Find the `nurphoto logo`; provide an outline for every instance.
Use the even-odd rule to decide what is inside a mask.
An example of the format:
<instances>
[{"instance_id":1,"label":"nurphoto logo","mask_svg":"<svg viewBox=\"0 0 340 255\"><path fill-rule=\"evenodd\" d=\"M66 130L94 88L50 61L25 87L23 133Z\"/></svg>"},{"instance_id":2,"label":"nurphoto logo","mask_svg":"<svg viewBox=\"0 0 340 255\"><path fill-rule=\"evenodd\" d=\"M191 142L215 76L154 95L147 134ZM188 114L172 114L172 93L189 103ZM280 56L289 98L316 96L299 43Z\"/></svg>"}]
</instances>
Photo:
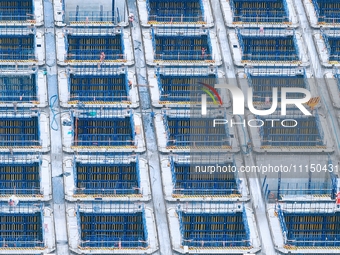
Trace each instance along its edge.
<instances>
[{"instance_id":1,"label":"nurphoto logo","mask_svg":"<svg viewBox=\"0 0 340 255\"><path fill-rule=\"evenodd\" d=\"M302 105L308 102L311 98L311 94L307 89L301 88L287 88L283 87L281 90L281 115L284 116L286 115L286 109L288 104L292 104L296 106L303 114L308 116L313 115ZM241 89L236 86L231 85L227 84L216 84L215 88L223 88L228 89L231 93L233 104L233 115L244 115L244 111L245 103L244 95ZM278 102L278 88L273 86L272 95L272 105L270 109L262 110L255 109L253 102L253 93L252 88L248 88L248 107L251 113L262 116L271 114L275 112L277 108ZM206 94L202 94L201 100L202 106L201 112L203 116L207 114L207 99ZM287 93L301 93L306 96L303 98L287 98ZM222 101L217 91L213 87L209 86L208 88L217 96L221 105L222 105ZM212 97L212 93L208 93L211 97ZM200 83L206 86L207 84Z\"/></svg>"}]
</instances>

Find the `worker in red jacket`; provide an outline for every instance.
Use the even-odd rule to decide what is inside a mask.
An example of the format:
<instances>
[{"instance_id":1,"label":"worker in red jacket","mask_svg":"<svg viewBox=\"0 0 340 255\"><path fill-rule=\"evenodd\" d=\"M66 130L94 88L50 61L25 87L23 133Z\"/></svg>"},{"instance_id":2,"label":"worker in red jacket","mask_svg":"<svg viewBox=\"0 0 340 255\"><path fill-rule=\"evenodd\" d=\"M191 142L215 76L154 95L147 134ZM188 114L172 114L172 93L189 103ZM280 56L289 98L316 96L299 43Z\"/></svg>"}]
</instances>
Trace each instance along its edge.
<instances>
[{"instance_id":1,"label":"worker in red jacket","mask_svg":"<svg viewBox=\"0 0 340 255\"><path fill-rule=\"evenodd\" d=\"M133 27L134 15L135 14L130 13L128 17L130 26Z\"/></svg>"}]
</instances>

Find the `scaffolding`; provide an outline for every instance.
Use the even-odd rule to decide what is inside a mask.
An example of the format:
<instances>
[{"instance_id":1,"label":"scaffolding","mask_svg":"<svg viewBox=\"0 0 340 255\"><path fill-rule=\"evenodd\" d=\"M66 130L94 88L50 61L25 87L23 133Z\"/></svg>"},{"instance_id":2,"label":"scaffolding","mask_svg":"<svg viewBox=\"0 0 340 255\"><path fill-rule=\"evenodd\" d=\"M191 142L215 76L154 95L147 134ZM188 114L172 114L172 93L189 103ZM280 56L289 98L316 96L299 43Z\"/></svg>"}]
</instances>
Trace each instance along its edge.
<instances>
[{"instance_id":1,"label":"scaffolding","mask_svg":"<svg viewBox=\"0 0 340 255\"><path fill-rule=\"evenodd\" d=\"M77 211L77 217L79 229L79 235L81 238L79 247L82 249L98 249L108 247L115 249L127 249L132 248L147 249L149 245L148 234L146 222L145 209L143 205L134 205L129 203L125 204L117 204L113 205L112 203L105 205L98 203L94 203L86 206L78 206Z\"/></svg>"},{"instance_id":2,"label":"scaffolding","mask_svg":"<svg viewBox=\"0 0 340 255\"><path fill-rule=\"evenodd\" d=\"M34 13L34 0L16 0L12 1L8 0L9 1L1 1L0 4L0 23L15 22L24 22L28 21L32 22L35 18Z\"/></svg>"},{"instance_id":3,"label":"scaffolding","mask_svg":"<svg viewBox=\"0 0 340 255\"><path fill-rule=\"evenodd\" d=\"M280 23L286 23L290 22L288 5L286 0L269 0L258 2L250 0L231 0L230 3L233 14L233 23L267 23L271 24Z\"/></svg>"},{"instance_id":4,"label":"scaffolding","mask_svg":"<svg viewBox=\"0 0 340 255\"><path fill-rule=\"evenodd\" d=\"M283 118L281 115L271 115L271 119L277 120L273 122L267 120L262 116L256 116L258 123L264 123L259 129L260 136L261 140L261 148L280 147L321 147L325 146L323 139L324 139L324 135L322 127L320 121L317 109L315 109L313 116L308 116L304 115L300 112L296 112L294 111ZM283 120L285 126L280 125Z\"/></svg>"},{"instance_id":5,"label":"scaffolding","mask_svg":"<svg viewBox=\"0 0 340 255\"><path fill-rule=\"evenodd\" d=\"M189 23L204 24L204 8L202 0L175 0L171 1L165 0L147 0L148 20L148 24L156 24L160 23L173 24L182 24Z\"/></svg>"},{"instance_id":6,"label":"scaffolding","mask_svg":"<svg viewBox=\"0 0 340 255\"><path fill-rule=\"evenodd\" d=\"M295 182L292 181L293 176L289 173L289 178L283 176L282 172L278 172L277 185L277 189L270 189L268 184L267 175L265 177L262 184L262 190L263 190L265 199L276 200L283 200L286 196L290 197L294 196L298 197L299 196L313 196L314 199L328 197L334 200L337 193L337 178L333 172L333 163L329 157L327 164L323 165L319 164L315 164L314 169L311 169L304 165L300 165L298 171L300 173L302 172L302 169L308 173L305 177L299 174Z\"/></svg>"},{"instance_id":7,"label":"scaffolding","mask_svg":"<svg viewBox=\"0 0 340 255\"><path fill-rule=\"evenodd\" d=\"M94 28L70 28L65 31L64 35L64 39L66 50L65 62L93 62L98 63L123 61L125 60L124 37L123 29L121 27L109 28Z\"/></svg>"},{"instance_id":8,"label":"scaffolding","mask_svg":"<svg viewBox=\"0 0 340 255\"><path fill-rule=\"evenodd\" d=\"M177 212L180 224L180 231L182 238L182 245L199 248L210 247L223 247L227 248L232 247L249 248L251 245L249 227L245 207L240 205L236 206L231 205L228 207L235 207L234 210L226 210L222 207L213 209L208 212L205 210L198 210L196 209L188 210L180 206L177 207Z\"/></svg>"},{"instance_id":9,"label":"scaffolding","mask_svg":"<svg viewBox=\"0 0 340 255\"><path fill-rule=\"evenodd\" d=\"M14 195L19 197L24 196L24 197L31 196L37 197L41 196L42 192L40 184L40 171L42 160L39 155L32 155L28 154L24 155L8 154L4 154L0 159L0 197Z\"/></svg>"},{"instance_id":10,"label":"scaffolding","mask_svg":"<svg viewBox=\"0 0 340 255\"><path fill-rule=\"evenodd\" d=\"M338 31L336 30L332 30L334 31L329 31L328 33L322 32L322 36L324 40L326 47L329 59L329 62L336 61L340 61L340 36Z\"/></svg>"},{"instance_id":11,"label":"scaffolding","mask_svg":"<svg viewBox=\"0 0 340 255\"><path fill-rule=\"evenodd\" d=\"M142 194L141 186L139 162L138 156L132 159L126 155L116 156L100 156L85 162L74 157L73 163L74 179L76 188L75 189L75 196L84 195L119 196L133 195L137 196Z\"/></svg>"},{"instance_id":12,"label":"scaffolding","mask_svg":"<svg viewBox=\"0 0 340 255\"><path fill-rule=\"evenodd\" d=\"M1 247L7 249L40 249L45 247L44 240L43 219L43 209L41 205L32 206L28 204L19 203L15 208L9 208L7 204L1 204L0 219L1 226L0 233L0 239Z\"/></svg>"},{"instance_id":13,"label":"scaffolding","mask_svg":"<svg viewBox=\"0 0 340 255\"><path fill-rule=\"evenodd\" d=\"M130 89L127 68L117 66L103 65L99 70L97 66L86 66L74 68L67 71L68 75L68 84L70 95L69 104L78 102L90 104L96 104L101 103L105 104L118 103L130 103L129 96Z\"/></svg>"},{"instance_id":14,"label":"scaffolding","mask_svg":"<svg viewBox=\"0 0 340 255\"><path fill-rule=\"evenodd\" d=\"M281 187L279 191L281 196L280 195L279 198L287 195L303 196L308 195L320 196L325 195L331 196L333 192L333 188L331 183L329 182L303 182L299 183L281 182Z\"/></svg>"},{"instance_id":15,"label":"scaffolding","mask_svg":"<svg viewBox=\"0 0 340 255\"><path fill-rule=\"evenodd\" d=\"M152 43L154 48L154 60L175 61L211 61L215 58L212 55L212 46L209 33L209 30L204 27L200 28L174 28L172 27L168 28L160 27L155 28L151 28L152 39Z\"/></svg>"},{"instance_id":16,"label":"scaffolding","mask_svg":"<svg viewBox=\"0 0 340 255\"><path fill-rule=\"evenodd\" d=\"M88 10L90 9L85 7L86 4L82 3L81 5L76 5L75 10L70 11L66 10L65 5L65 1L62 1L62 9L65 14L63 19L66 21L66 24L72 26L85 26L92 25L99 26L116 25L122 21L124 21L125 15L124 13L120 13L119 9L115 5L115 1L111 1L112 7L108 9L104 9L108 6L99 5L100 9L99 11ZM68 17L68 21L64 19L66 15ZM88 9L83 11L80 9Z\"/></svg>"},{"instance_id":17,"label":"scaffolding","mask_svg":"<svg viewBox=\"0 0 340 255\"><path fill-rule=\"evenodd\" d=\"M181 114L167 114L166 110L164 111L163 120L167 140L166 144L167 148L178 148L182 147L193 148L197 147L206 148L230 148L231 145L228 124L214 126L214 119L226 119L221 110L216 116L208 115L210 117L204 117L194 114L194 110L190 108L189 112L184 112Z\"/></svg>"},{"instance_id":18,"label":"scaffolding","mask_svg":"<svg viewBox=\"0 0 340 255\"><path fill-rule=\"evenodd\" d=\"M38 101L37 96L37 83L38 79L37 78L38 74L37 72L30 74L20 74L15 72L6 74L2 73L0 76L0 97L2 102L34 102Z\"/></svg>"},{"instance_id":19,"label":"scaffolding","mask_svg":"<svg viewBox=\"0 0 340 255\"><path fill-rule=\"evenodd\" d=\"M336 247L340 246L340 212L332 212L305 210L284 210L281 205L277 205L276 208L280 223L282 232L284 236L284 243L286 247L294 246L295 247Z\"/></svg>"},{"instance_id":20,"label":"scaffolding","mask_svg":"<svg viewBox=\"0 0 340 255\"><path fill-rule=\"evenodd\" d=\"M202 196L233 197L241 197L240 192L240 179L238 178L238 174L236 170L236 164L234 158L231 160L227 160L224 153L223 154L217 153L208 153L200 154L195 153L189 157L180 157L176 159L173 155L170 158L170 167L172 176L173 192L173 197L182 196Z\"/></svg>"},{"instance_id":21,"label":"scaffolding","mask_svg":"<svg viewBox=\"0 0 340 255\"><path fill-rule=\"evenodd\" d=\"M337 68L335 71L334 69L334 77L335 77L339 92L340 92L340 72Z\"/></svg>"},{"instance_id":22,"label":"scaffolding","mask_svg":"<svg viewBox=\"0 0 340 255\"><path fill-rule=\"evenodd\" d=\"M86 146L109 147L114 147L135 146L135 128L134 119L132 111L123 109L119 110L115 110L98 108L93 107L89 109L81 111L77 113L71 112L71 117L74 139L72 146Z\"/></svg>"},{"instance_id":23,"label":"scaffolding","mask_svg":"<svg viewBox=\"0 0 340 255\"><path fill-rule=\"evenodd\" d=\"M251 87L253 91L253 102L255 106L255 104L266 105L264 104L271 105L270 99L273 95L272 90L274 87L278 88L278 103L281 103L281 87L287 88L285 87L303 88L309 90L309 86L307 78L306 71L304 68L298 68L290 69L292 68L272 69L264 70L260 68L248 68L246 71L248 83L249 87ZM289 93L289 98L295 99L302 98L305 96L301 93Z\"/></svg>"},{"instance_id":24,"label":"scaffolding","mask_svg":"<svg viewBox=\"0 0 340 255\"><path fill-rule=\"evenodd\" d=\"M0 33L0 62L21 62L36 61L35 52L35 34L8 34Z\"/></svg>"},{"instance_id":25,"label":"scaffolding","mask_svg":"<svg viewBox=\"0 0 340 255\"><path fill-rule=\"evenodd\" d=\"M0 147L32 147L41 146L40 134L39 121L39 112L37 116L33 115L5 116L0 116Z\"/></svg>"},{"instance_id":26,"label":"scaffolding","mask_svg":"<svg viewBox=\"0 0 340 255\"><path fill-rule=\"evenodd\" d=\"M213 87L218 83L218 77L217 68L215 67L203 68L194 67L192 68L169 68L169 70L158 68L156 69L156 73L159 91L160 91L160 101L169 102L185 102L197 104L197 103L201 102L201 95L206 93L202 84L202 83L207 84ZM212 103L213 101L210 96L206 99L208 103Z\"/></svg>"},{"instance_id":27,"label":"scaffolding","mask_svg":"<svg viewBox=\"0 0 340 255\"><path fill-rule=\"evenodd\" d=\"M340 14L338 11L340 8L340 1L338 0L312 0L315 10L319 25L320 24L333 24L340 23Z\"/></svg>"},{"instance_id":28,"label":"scaffolding","mask_svg":"<svg viewBox=\"0 0 340 255\"><path fill-rule=\"evenodd\" d=\"M247 30L242 31L237 27L237 35L242 52L242 61L253 61L257 62L270 61L288 63L294 63L300 60L300 53L295 32L296 31L276 30L266 30L262 33L258 30L254 30L248 29L247 34L243 33Z\"/></svg>"}]
</instances>

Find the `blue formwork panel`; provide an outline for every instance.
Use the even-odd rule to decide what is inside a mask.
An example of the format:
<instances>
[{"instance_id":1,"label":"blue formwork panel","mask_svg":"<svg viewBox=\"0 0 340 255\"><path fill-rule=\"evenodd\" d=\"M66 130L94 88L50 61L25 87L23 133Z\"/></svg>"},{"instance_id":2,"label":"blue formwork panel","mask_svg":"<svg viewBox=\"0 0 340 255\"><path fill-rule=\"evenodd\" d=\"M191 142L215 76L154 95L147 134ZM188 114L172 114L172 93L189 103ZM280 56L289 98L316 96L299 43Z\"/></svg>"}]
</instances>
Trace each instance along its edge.
<instances>
[{"instance_id":1,"label":"blue formwork panel","mask_svg":"<svg viewBox=\"0 0 340 255\"><path fill-rule=\"evenodd\" d=\"M40 166L38 162L34 163L0 163L0 195L12 195L14 190L16 195L40 195L40 179L39 170Z\"/></svg>"},{"instance_id":2,"label":"blue formwork panel","mask_svg":"<svg viewBox=\"0 0 340 255\"><path fill-rule=\"evenodd\" d=\"M213 127L214 118L199 118L195 117L187 118L181 118L166 116L164 119L165 128L168 140L167 141L167 147L176 146L212 146L216 147L230 146L229 138L230 138L228 127L225 125L216 125L216 127Z\"/></svg>"},{"instance_id":3,"label":"blue formwork panel","mask_svg":"<svg viewBox=\"0 0 340 255\"><path fill-rule=\"evenodd\" d=\"M231 0L230 2L231 8L233 12L233 22L258 23L258 22L263 23L263 22L268 23L276 23L289 22L289 11L286 0L267 0L263 1L243 0Z\"/></svg>"},{"instance_id":4,"label":"blue formwork panel","mask_svg":"<svg viewBox=\"0 0 340 255\"><path fill-rule=\"evenodd\" d=\"M2 0L0 3L0 21L20 21L33 20L34 18L34 11L33 0Z\"/></svg>"},{"instance_id":5,"label":"blue formwork panel","mask_svg":"<svg viewBox=\"0 0 340 255\"><path fill-rule=\"evenodd\" d=\"M200 76L190 75L182 75L184 76L177 75L163 74L157 73L157 77L158 85L160 93L160 101L178 102L182 101L193 102L201 102L201 95L207 93L204 91L205 87L202 83L209 85L213 87L218 83L217 79L217 74L205 75ZM212 102L211 97L207 97L207 102Z\"/></svg>"},{"instance_id":6,"label":"blue formwork panel","mask_svg":"<svg viewBox=\"0 0 340 255\"><path fill-rule=\"evenodd\" d=\"M315 147L320 146L324 146L323 137L324 139L323 131L320 122L318 114L316 112L315 116L296 115L294 118L295 122L291 120L287 120L280 116L275 116L276 121L272 122L267 120L263 116L257 117L258 121L264 124L260 127L261 146L304 146L310 146ZM280 123L284 120L284 125L289 127L285 127Z\"/></svg>"},{"instance_id":7,"label":"blue formwork panel","mask_svg":"<svg viewBox=\"0 0 340 255\"><path fill-rule=\"evenodd\" d=\"M0 233L0 242L2 247L21 249L24 248L31 248L44 247L44 244L42 228L42 217L41 212L31 213L32 214L15 213L0 213L0 226L1 224Z\"/></svg>"},{"instance_id":8,"label":"blue formwork panel","mask_svg":"<svg viewBox=\"0 0 340 255\"><path fill-rule=\"evenodd\" d=\"M128 79L127 74L107 75L103 74L103 75L76 74L71 74L69 79L70 95L70 101L89 102L99 101L108 103L113 102L120 102L127 101L130 89L128 83Z\"/></svg>"},{"instance_id":9,"label":"blue formwork panel","mask_svg":"<svg viewBox=\"0 0 340 255\"><path fill-rule=\"evenodd\" d=\"M165 0L147 0L147 7L149 16L148 20L151 25L153 21L154 22L179 23L202 22L204 21L204 9L203 5L202 0L171 0L173 1Z\"/></svg>"},{"instance_id":10,"label":"blue formwork panel","mask_svg":"<svg viewBox=\"0 0 340 255\"><path fill-rule=\"evenodd\" d=\"M75 129L74 136L74 146L129 146L134 145L134 130L133 117L127 117L119 118L115 117L109 118L95 118L75 117L74 120Z\"/></svg>"},{"instance_id":11,"label":"blue formwork panel","mask_svg":"<svg viewBox=\"0 0 340 255\"><path fill-rule=\"evenodd\" d=\"M299 51L295 35L282 35L278 36L274 35L266 36L268 35L242 35L238 32L238 36L240 43L242 51L242 60L244 61L248 60L249 61L299 61Z\"/></svg>"},{"instance_id":12,"label":"blue formwork panel","mask_svg":"<svg viewBox=\"0 0 340 255\"><path fill-rule=\"evenodd\" d=\"M318 20L319 23L339 23L340 19L340 11L339 13L340 5L340 1L338 0L312 0Z\"/></svg>"},{"instance_id":13,"label":"blue formwork panel","mask_svg":"<svg viewBox=\"0 0 340 255\"><path fill-rule=\"evenodd\" d=\"M0 37L0 61L20 61L35 60L35 49L34 45L35 39L35 35L31 34L25 35L9 35L1 34Z\"/></svg>"},{"instance_id":14,"label":"blue formwork panel","mask_svg":"<svg viewBox=\"0 0 340 255\"><path fill-rule=\"evenodd\" d=\"M239 179L237 177L237 173L233 172L232 168L236 164L230 163L218 164L225 169L226 169L223 173L219 172L212 173L207 170L214 164L194 163L186 163L174 162L171 158L170 165L172 176L172 181L174 189L173 193L177 195L197 196L202 195L217 196L240 195L238 187L239 183ZM200 171L197 171L196 167L199 167ZM230 170L228 172L228 166Z\"/></svg>"},{"instance_id":15,"label":"blue formwork panel","mask_svg":"<svg viewBox=\"0 0 340 255\"><path fill-rule=\"evenodd\" d=\"M193 61L199 61L212 60L212 47L210 39L209 33L204 34L182 35L176 35L178 36L170 35L153 34L152 38L155 49L155 60L161 60L165 61L170 60Z\"/></svg>"},{"instance_id":16,"label":"blue formwork panel","mask_svg":"<svg viewBox=\"0 0 340 255\"><path fill-rule=\"evenodd\" d=\"M145 215L144 211L140 212L130 213L118 213L114 212L108 213L88 213L80 212L80 213L81 235L80 233L83 248L87 247L96 248L103 248L107 247L114 248L144 248L148 247L148 236Z\"/></svg>"},{"instance_id":17,"label":"blue formwork panel","mask_svg":"<svg viewBox=\"0 0 340 255\"><path fill-rule=\"evenodd\" d=\"M5 118L1 117L0 120L0 146L7 147L23 147L40 146L39 128L38 117L22 118L15 118L11 117Z\"/></svg>"},{"instance_id":18,"label":"blue formwork panel","mask_svg":"<svg viewBox=\"0 0 340 255\"><path fill-rule=\"evenodd\" d=\"M32 74L30 75L14 75L8 76L0 75L0 101L5 102L28 102L37 101L37 74Z\"/></svg>"},{"instance_id":19,"label":"blue formwork panel","mask_svg":"<svg viewBox=\"0 0 340 255\"><path fill-rule=\"evenodd\" d=\"M177 211L180 223L180 230L182 237L182 244L191 247L250 247L250 237L248 224L245 212L236 212L214 213L190 213L182 211Z\"/></svg>"},{"instance_id":20,"label":"blue formwork panel","mask_svg":"<svg viewBox=\"0 0 340 255\"><path fill-rule=\"evenodd\" d=\"M253 91L253 100L254 104L266 104L268 101L271 106L271 102L269 102L271 100L273 93L273 89L275 86L278 90L278 103L281 103L281 88L291 87L294 88L300 88L309 89L309 86L305 72L297 75L278 75L274 74L268 75L264 74L258 75L247 74L248 83L249 87L251 87ZM287 97L292 99L303 98L305 94L299 93L287 93Z\"/></svg>"},{"instance_id":21,"label":"blue formwork panel","mask_svg":"<svg viewBox=\"0 0 340 255\"><path fill-rule=\"evenodd\" d=\"M340 247L340 212L331 213L327 213L305 212L282 212L279 208L278 214L282 231L286 233L287 238L286 245L292 245L298 247Z\"/></svg>"},{"instance_id":22,"label":"blue formwork panel","mask_svg":"<svg viewBox=\"0 0 340 255\"><path fill-rule=\"evenodd\" d=\"M96 163L94 164L77 162L75 168L76 173L76 177L75 181L77 190L76 189L76 194L81 194L94 195L98 194L103 195L133 195L140 194L140 179L139 166L138 162L122 163L100 164Z\"/></svg>"},{"instance_id":23,"label":"blue formwork panel","mask_svg":"<svg viewBox=\"0 0 340 255\"><path fill-rule=\"evenodd\" d=\"M120 30L120 33L109 35L75 35L67 34L65 37L66 43L66 47L67 55L65 61L90 61L101 62L101 57L104 52L105 57L102 61L111 61L120 60L124 59L124 40L122 30Z\"/></svg>"},{"instance_id":24,"label":"blue formwork panel","mask_svg":"<svg viewBox=\"0 0 340 255\"><path fill-rule=\"evenodd\" d=\"M334 61L339 61L340 59L340 35L334 36L329 36L324 33L322 35L324 39L328 53L329 57L329 62Z\"/></svg>"}]
</instances>

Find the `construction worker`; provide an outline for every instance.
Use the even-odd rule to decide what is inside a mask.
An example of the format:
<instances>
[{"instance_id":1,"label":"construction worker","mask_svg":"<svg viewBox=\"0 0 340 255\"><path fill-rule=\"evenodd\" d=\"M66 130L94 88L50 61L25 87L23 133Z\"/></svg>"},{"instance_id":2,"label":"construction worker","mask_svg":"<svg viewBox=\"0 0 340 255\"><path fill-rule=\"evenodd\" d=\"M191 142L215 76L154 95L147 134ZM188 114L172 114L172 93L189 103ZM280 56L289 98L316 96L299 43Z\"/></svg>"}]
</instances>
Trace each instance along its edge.
<instances>
[{"instance_id":1,"label":"construction worker","mask_svg":"<svg viewBox=\"0 0 340 255\"><path fill-rule=\"evenodd\" d=\"M101 64L103 62L104 62L106 56L104 52L101 52L100 59Z\"/></svg>"},{"instance_id":2,"label":"construction worker","mask_svg":"<svg viewBox=\"0 0 340 255\"><path fill-rule=\"evenodd\" d=\"M202 57L204 60L206 52L206 48L202 47L201 51L202 53Z\"/></svg>"},{"instance_id":3,"label":"construction worker","mask_svg":"<svg viewBox=\"0 0 340 255\"><path fill-rule=\"evenodd\" d=\"M14 200L10 198L8 202L9 206L14 206L15 202Z\"/></svg>"},{"instance_id":4,"label":"construction worker","mask_svg":"<svg viewBox=\"0 0 340 255\"><path fill-rule=\"evenodd\" d=\"M260 34L264 34L264 27L261 26L259 30Z\"/></svg>"},{"instance_id":5,"label":"construction worker","mask_svg":"<svg viewBox=\"0 0 340 255\"><path fill-rule=\"evenodd\" d=\"M135 14L130 13L128 17L130 26L133 27L134 15Z\"/></svg>"},{"instance_id":6,"label":"construction worker","mask_svg":"<svg viewBox=\"0 0 340 255\"><path fill-rule=\"evenodd\" d=\"M101 63L103 63L105 59L106 56L104 52L101 52L100 57L100 62L98 64L98 69L100 69L101 65Z\"/></svg>"}]
</instances>

